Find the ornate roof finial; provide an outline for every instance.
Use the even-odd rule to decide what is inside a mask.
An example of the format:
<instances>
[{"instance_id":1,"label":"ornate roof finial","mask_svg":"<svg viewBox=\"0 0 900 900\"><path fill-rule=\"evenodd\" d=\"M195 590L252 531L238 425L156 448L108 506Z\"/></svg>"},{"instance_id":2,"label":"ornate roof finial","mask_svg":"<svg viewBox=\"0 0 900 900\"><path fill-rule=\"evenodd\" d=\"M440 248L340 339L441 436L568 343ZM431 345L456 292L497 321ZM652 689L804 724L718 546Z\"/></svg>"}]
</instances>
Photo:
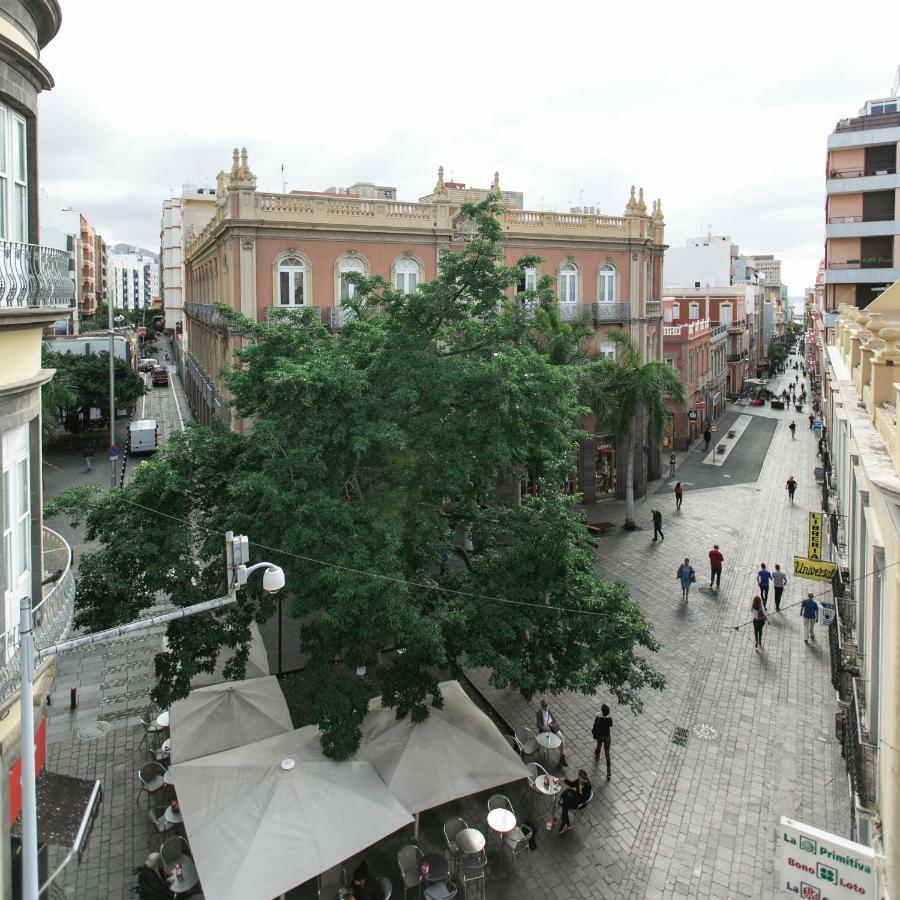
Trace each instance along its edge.
<instances>
[{"instance_id":1,"label":"ornate roof finial","mask_svg":"<svg viewBox=\"0 0 900 900\"><path fill-rule=\"evenodd\" d=\"M642 187L639 189L637 209L643 214L646 214L647 210L646 204L644 200L644 190Z\"/></svg>"},{"instance_id":2,"label":"ornate roof finial","mask_svg":"<svg viewBox=\"0 0 900 900\"><path fill-rule=\"evenodd\" d=\"M444 167L440 164L438 171L437 181L432 193L436 196L448 196L448 192L444 180Z\"/></svg>"},{"instance_id":3,"label":"ornate roof finial","mask_svg":"<svg viewBox=\"0 0 900 900\"><path fill-rule=\"evenodd\" d=\"M216 180L217 187L216 191L216 195L218 199L224 198L226 190L225 188L226 176L225 170L221 170L218 174Z\"/></svg>"},{"instance_id":4,"label":"ornate roof finial","mask_svg":"<svg viewBox=\"0 0 900 900\"><path fill-rule=\"evenodd\" d=\"M240 177L239 149L235 147L233 151L233 163L229 175L230 181L237 182Z\"/></svg>"},{"instance_id":5,"label":"ornate roof finial","mask_svg":"<svg viewBox=\"0 0 900 900\"><path fill-rule=\"evenodd\" d=\"M493 179L491 186L491 193L499 194L501 190L499 182L499 172L495 171Z\"/></svg>"},{"instance_id":6,"label":"ornate roof finial","mask_svg":"<svg viewBox=\"0 0 900 900\"><path fill-rule=\"evenodd\" d=\"M630 197L625 209L626 214L637 212L636 189L632 184L630 191Z\"/></svg>"},{"instance_id":7,"label":"ornate roof finial","mask_svg":"<svg viewBox=\"0 0 900 900\"><path fill-rule=\"evenodd\" d=\"M661 224L664 220L661 204L661 199L657 199L654 203L654 208L652 217L654 221Z\"/></svg>"},{"instance_id":8,"label":"ornate roof finial","mask_svg":"<svg viewBox=\"0 0 900 900\"><path fill-rule=\"evenodd\" d=\"M248 152L246 147L243 147L241 151L241 159L240 174L241 180L249 180L251 174L248 165Z\"/></svg>"}]
</instances>

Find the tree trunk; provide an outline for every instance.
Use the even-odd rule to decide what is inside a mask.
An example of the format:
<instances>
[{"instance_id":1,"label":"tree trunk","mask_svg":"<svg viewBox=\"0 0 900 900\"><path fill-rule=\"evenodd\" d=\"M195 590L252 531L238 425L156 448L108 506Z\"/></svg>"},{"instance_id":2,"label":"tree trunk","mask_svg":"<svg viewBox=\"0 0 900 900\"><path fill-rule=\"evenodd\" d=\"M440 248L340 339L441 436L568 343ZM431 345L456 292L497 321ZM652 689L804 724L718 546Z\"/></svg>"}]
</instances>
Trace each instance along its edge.
<instances>
[{"instance_id":1,"label":"tree trunk","mask_svg":"<svg viewBox=\"0 0 900 900\"><path fill-rule=\"evenodd\" d=\"M636 530L634 490L634 419L632 419L629 428L626 441L627 454L626 463L625 501L626 505L625 520L624 529L631 531Z\"/></svg>"}]
</instances>

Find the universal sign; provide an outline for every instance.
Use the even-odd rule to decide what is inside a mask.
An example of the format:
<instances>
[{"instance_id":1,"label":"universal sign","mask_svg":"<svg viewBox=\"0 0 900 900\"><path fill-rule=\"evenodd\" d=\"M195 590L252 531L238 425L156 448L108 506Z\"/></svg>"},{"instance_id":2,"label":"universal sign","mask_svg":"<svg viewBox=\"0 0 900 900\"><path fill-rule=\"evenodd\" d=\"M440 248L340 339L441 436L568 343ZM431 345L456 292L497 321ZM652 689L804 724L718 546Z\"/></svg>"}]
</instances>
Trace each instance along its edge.
<instances>
[{"instance_id":1,"label":"universal sign","mask_svg":"<svg viewBox=\"0 0 900 900\"><path fill-rule=\"evenodd\" d=\"M780 891L797 895L805 900L844 900L848 898L876 898L875 855L873 849L782 816L777 844L778 860L778 886Z\"/></svg>"},{"instance_id":2,"label":"universal sign","mask_svg":"<svg viewBox=\"0 0 900 900\"><path fill-rule=\"evenodd\" d=\"M834 573L836 569L836 564L831 562L811 559L795 556L794 559L794 574L797 576L830 584Z\"/></svg>"}]
</instances>

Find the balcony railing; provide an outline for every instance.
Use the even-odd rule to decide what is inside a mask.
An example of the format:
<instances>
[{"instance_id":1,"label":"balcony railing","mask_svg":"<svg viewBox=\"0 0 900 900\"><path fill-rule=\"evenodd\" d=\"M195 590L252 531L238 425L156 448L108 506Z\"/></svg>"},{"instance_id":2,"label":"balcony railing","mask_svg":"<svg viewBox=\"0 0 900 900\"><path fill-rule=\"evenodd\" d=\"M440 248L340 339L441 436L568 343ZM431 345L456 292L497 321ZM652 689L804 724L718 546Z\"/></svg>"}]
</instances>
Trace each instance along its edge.
<instances>
[{"instance_id":1,"label":"balcony railing","mask_svg":"<svg viewBox=\"0 0 900 900\"><path fill-rule=\"evenodd\" d=\"M834 133L850 132L880 128L889 128L900 127L900 112L885 113L841 119L835 127Z\"/></svg>"},{"instance_id":2,"label":"balcony railing","mask_svg":"<svg viewBox=\"0 0 900 900\"><path fill-rule=\"evenodd\" d=\"M848 731L846 744L847 762L852 784L860 804L868 808L874 808L876 799L876 747L870 742L870 738L865 699L865 681L854 677L852 701L848 710Z\"/></svg>"},{"instance_id":3,"label":"balcony railing","mask_svg":"<svg viewBox=\"0 0 900 900\"><path fill-rule=\"evenodd\" d=\"M744 351L739 353L732 353L726 354L726 363L735 363L739 362L748 358L748 351Z\"/></svg>"},{"instance_id":4,"label":"balcony railing","mask_svg":"<svg viewBox=\"0 0 900 900\"><path fill-rule=\"evenodd\" d=\"M875 222L894 221L895 217L894 213L885 212L879 214L843 216L833 216L828 218L828 224L849 224L869 222Z\"/></svg>"},{"instance_id":5,"label":"balcony railing","mask_svg":"<svg viewBox=\"0 0 900 900\"><path fill-rule=\"evenodd\" d=\"M604 322L617 321L623 322L631 320L631 310L630 303L614 302L599 302L592 305L593 309L593 315L596 322Z\"/></svg>"},{"instance_id":6,"label":"balcony railing","mask_svg":"<svg viewBox=\"0 0 900 900\"><path fill-rule=\"evenodd\" d=\"M184 312L187 317L195 319L221 331L228 331L231 327L229 323L215 305L195 302L189 302L184 305Z\"/></svg>"},{"instance_id":7,"label":"balcony railing","mask_svg":"<svg viewBox=\"0 0 900 900\"><path fill-rule=\"evenodd\" d=\"M661 302L658 300L648 300L645 305L646 311L646 315L649 317L657 317L661 315Z\"/></svg>"},{"instance_id":8,"label":"balcony railing","mask_svg":"<svg viewBox=\"0 0 900 900\"><path fill-rule=\"evenodd\" d=\"M75 283L69 268L69 257L66 252L58 249L0 239L0 308L45 307L72 308L75 302Z\"/></svg>"},{"instance_id":9,"label":"balcony railing","mask_svg":"<svg viewBox=\"0 0 900 900\"><path fill-rule=\"evenodd\" d=\"M321 322L321 309L316 306L302 306L280 305L266 307L265 312L267 324L280 324L289 323L291 319L291 314L307 310Z\"/></svg>"},{"instance_id":10,"label":"balcony railing","mask_svg":"<svg viewBox=\"0 0 900 900\"><path fill-rule=\"evenodd\" d=\"M328 321L329 327L333 330L340 330L352 319L355 314L353 308L342 306L330 307L328 311Z\"/></svg>"},{"instance_id":11,"label":"balcony railing","mask_svg":"<svg viewBox=\"0 0 900 900\"><path fill-rule=\"evenodd\" d=\"M894 268L893 259L889 257L879 258L871 257L862 259L848 260L841 262L829 262L826 268L833 269L855 269L878 268Z\"/></svg>"},{"instance_id":12,"label":"balcony railing","mask_svg":"<svg viewBox=\"0 0 900 900\"><path fill-rule=\"evenodd\" d=\"M836 179L862 177L896 174L897 170L895 166L879 166L867 168L863 167L831 169L828 177L831 179Z\"/></svg>"},{"instance_id":13,"label":"balcony railing","mask_svg":"<svg viewBox=\"0 0 900 900\"><path fill-rule=\"evenodd\" d=\"M583 317L593 317L592 305L583 303L564 301L559 301L557 305L560 320L564 322L571 322Z\"/></svg>"},{"instance_id":14,"label":"balcony railing","mask_svg":"<svg viewBox=\"0 0 900 900\"><path fill-rule=\"evenodd\" d=\"M42 600L33 609L33 622L36 648L40 650L59 642L65 635L71 624L74 609L75 581L71 566L72 558L71 550L67 542L53 530L43 527L44 558L42 570L45 583ZM17 620L0 638L0 704L4 703L20 687L19 624Z\"/></svg>"}]
</instances>

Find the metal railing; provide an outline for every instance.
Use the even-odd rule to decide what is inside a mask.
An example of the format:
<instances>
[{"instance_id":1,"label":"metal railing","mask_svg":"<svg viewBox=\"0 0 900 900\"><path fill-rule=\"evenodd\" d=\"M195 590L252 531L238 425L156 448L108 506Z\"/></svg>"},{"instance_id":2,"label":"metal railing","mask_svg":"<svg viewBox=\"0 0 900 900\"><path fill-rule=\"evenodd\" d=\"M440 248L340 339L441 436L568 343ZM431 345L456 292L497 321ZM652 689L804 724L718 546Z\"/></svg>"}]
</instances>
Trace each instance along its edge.
<instances>
[{"instance_id":1,"label":"metal railing","mask_svg":"<svg viewBox=\"0 0 900 900\"><path fill-rule=\"evenodd\" d=\"M834 133L896 127L900 126L900 113L892 112L847 118L840 120L835 127Z\"/></svg>"},{"instance_id":2,"label":"metal railing","mask_svg":"<svg viewBox=\"0 0 900 900\"><path fill-rule=\"evenodd\" d=\"M330 307L328 311L328 325L333 330L340 330L352 319L355 314L354 310L349 307L341 306Z\"/></svg>"},{"instance_id":3,"label":"metal railing","mask_svg":"<svg viewBox=\"0 0 900 900\"><path fill-rule=\"evenodd\" d=\"M599 322L614 321L629 321L631 318L631 310L630 303L624 302L599 302L591 305L595 321Z\"/></svg>"},{"instance_id":4,"label":"metal railing","mask_svg":"<svg viewBox=\"0 0 900 900\"><path fill-rule=\"evenodd\" d=\"M894 213L886 213L871 214L867 215L833 216L828 218L828 224L845 224L871 222L876 222L893 221L895 217Z\"/></svg>"},{"instance_id":5,"label":"metal railing","mask_svg":"<svg viewBox=\"0 0 900 900\"><path fill-rule=\"evenodd\" d=\"M75 282L69 270L69 255L62 250L14 241L0 240L0 308L39 307L55 307L72 308L75 303Z\"/></svg>"},{"instance_id":6,"label":"metal railing","mask_svg":"<svg viewBox=\"0 0 900 900\"><path fill-rule=\"evenodd\" d=\"M894 268L894 262L892 258L888 257L879 258L875 257L843 261L841 262L828 262L827 269L855 269L878 268Z\"/></svg>"},{"instance_id":7,"label":"metal railing","mask_svg":"<svg viewBox=\"0 0 900 900\"><path fill-rule=\"evenodd\" d=\"M829 179L836 179L862 177L896 174L897 170L895 166L877 166L868 168L862 167L858 167L831 169L829 172Z\"/></svg>"},{"instance_id":8,"label":"metal railing","mask_svg":"<svg viewBox=\"0 0 900 900\"><path fill-rule=\"evenodd\" d=\"M189 302L184 304L184 312L186 316L197 320L223 331L231 330L231 325L215 305L195 302Z\"/></svg>"},{"instance_id":9,"label":"metal railing","mask_svg":"<svg viewBox=\"0 0 900 900\"><path fill-rule=\"evenodd\" d=\"M739 362L743 360L748 358L748 351L744 351L739 353L732 353L726 354L726 363L732 363Z\"/></svg>"},{"instance_id":10,"label":"metal railing","mask_svg":"<svg viewBox=\"0 0 900 900\"><path fill-rule=\"evenodd\" d=\"M291 314L307 310L321 322L321 308L316 306L296 305L280 305L265 307L266 324L290 324L292 320Z\"/></svg>"},{"instance_id":11,"label":"metal railing","mask_svg":"<svg viewBox=\"0 0 900 900\"><path fill-rule=\"evenodd\" d=\"M558 301L557 305L560 321L567 322L575 321L584 316L588 316L593 317L591 304L584 304L572 301Z\"/></svg>"},{"instance_id":12,"label":"metal railing","mask_svg":"<svg viewBox=\"0 0 900 900\"><path fill-rule=\"evenodd\" d=\"M853 681L853 696L848 711L848 729L846 744L847 762L853 788L861 805L868 808L874 808L876 797L876 748L870 741L865 699L865 681L856 677Z\"/></svg>"},{"instance_id":13,"label":"metal railing","mask_svg":"<svg viewBox=\"0 0 900 900\"><path fill-rule=\"evenodd\" d=\"M37 650L43 649L60 641L67 633L72 621L76 588L72 565L72 553L68 544L58 533L44 526L43 531L44 557L43 572L45 578L55 576L52 582L45 585L43 598L33 609L35 641ZM0 647L4 661L0 671L0 704L4 703L20 687L19 624L17 620L0 638Z\"/></svg>"}]
</instances>

